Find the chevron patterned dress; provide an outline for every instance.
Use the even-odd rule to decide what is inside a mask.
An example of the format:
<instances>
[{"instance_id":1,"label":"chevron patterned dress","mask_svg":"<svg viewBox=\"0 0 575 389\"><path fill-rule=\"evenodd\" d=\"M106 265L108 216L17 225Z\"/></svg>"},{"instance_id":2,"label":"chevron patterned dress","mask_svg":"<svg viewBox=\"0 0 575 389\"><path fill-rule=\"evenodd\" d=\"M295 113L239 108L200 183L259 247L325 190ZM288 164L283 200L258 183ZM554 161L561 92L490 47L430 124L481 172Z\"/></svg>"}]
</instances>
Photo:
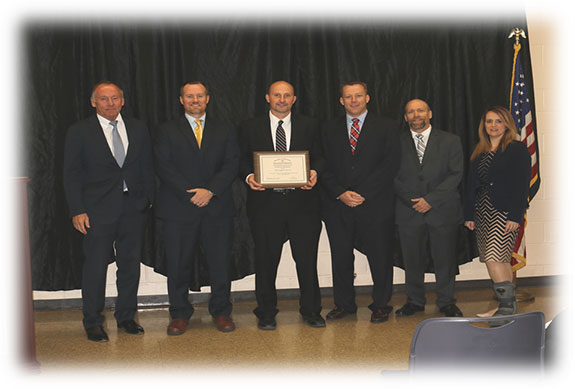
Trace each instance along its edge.
<instances>
[{"instance_id":1,"label":"chevron patterned dress","mask_svg":"<svg viewBox=\"0 0 575 389\"><path fill-rule=\"evenodd\" d=\"M490 199L488 189L489 184L488 173L495 151L482 154L478 169L478 173L481 183L481 187L476 206L476 235L480 261L510 262L512 258L512 252L518 233L518 229L511 233L504 233L507 220L507 212L499 211L492 206Z\"/></svg>"}]
</instances>

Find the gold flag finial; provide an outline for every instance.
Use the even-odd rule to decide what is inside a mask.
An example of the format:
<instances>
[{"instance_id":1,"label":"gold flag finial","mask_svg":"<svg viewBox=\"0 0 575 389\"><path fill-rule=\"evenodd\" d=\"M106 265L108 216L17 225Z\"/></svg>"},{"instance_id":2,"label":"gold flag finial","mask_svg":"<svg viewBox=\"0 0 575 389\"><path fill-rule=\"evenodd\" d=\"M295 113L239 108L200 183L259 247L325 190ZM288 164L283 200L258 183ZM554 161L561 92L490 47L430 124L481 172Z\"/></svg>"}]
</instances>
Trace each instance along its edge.
<instances>
[{"instance_id":1,"label":"gold flag finial","mask_svg":"<svg viewBox=\"0 0 575 389\"><path fill-rule=\"evenodd\" d=\"M514 28L508 37L509 38L515 37L515 45L519 45L520 43L520 37L527 39L526 38L525 31L519 28Z\"/></svg>"}]
</instances>

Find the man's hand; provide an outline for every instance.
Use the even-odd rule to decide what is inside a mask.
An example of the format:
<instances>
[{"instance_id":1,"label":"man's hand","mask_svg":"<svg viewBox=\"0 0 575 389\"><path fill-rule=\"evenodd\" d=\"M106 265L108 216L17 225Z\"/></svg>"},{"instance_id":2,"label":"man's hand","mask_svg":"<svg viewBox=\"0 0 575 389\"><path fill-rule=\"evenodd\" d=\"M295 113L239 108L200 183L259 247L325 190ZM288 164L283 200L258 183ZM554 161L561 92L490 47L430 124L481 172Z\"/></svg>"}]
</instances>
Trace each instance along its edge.
<instances>
[{"instance_id":1,"label":"man's hand","mask_svg":"<svg viewBox=\"0 0 575 389\"><path fill-rule=\"evenodd\" d=\"M361 205L365 200L365 198L359 194L355 192L351 191L346 191L339 196L339 200L349 207L355 207Z\"/></svg>"},{"instance_id":2,"label":"man's hand","mask_svg":"<svg viewBox=\"0 0 575 389\"><path fill-rule=\"evenodd\" d=\"M249 175L247 179L248 184L252 190L263 191L265 190L265 187L264 187L260 184L256 182L254 174L253 173Z\"/></svg>"},{"instance_id":3,"label":"man's hand","mask_svg":"<svg viewBox=\"0 0 575 389\"><path fill-rule=\"evenodd\" d=\"M418 198L412 199L410 200L415 203L412 207L414 210L420 213L425 213L431 209L432 208L430 204L422 197Z\"/></svg>"},{"instance_id":4,"label":"man's hand","mask_svg":"<svg viewBox=\"0 0 575 389\"><path fill-rule=\"evenodd\" d=\"M189 193L196 193L190 198L190 202L199 207L203 207L209 204L210 201L213 196L213 193L206 189L202 188L193 188L195 189L190 189L186 191Z\"/></svg>"},{"instance_id":5,"label":"man's hand","mask_svg":"<svg viewBox=\"0 0 575 389\"><path fill-rule=\"evenodd\" d=\"M464 226L468 228L469 230L473 231L475 228L475 222L473 221L465 221Z\"/></svg>"},{"instance_id":6,"label":"man's hand","mask_svg":"<svg viewBox=\"0 0 575 389\"><path fill-rule=\"evenodd\" d=\"M87 213L83 213L75 216L73 216L72 221L74 228L80 232L85 235L87 234L87 229L91 228L90 227L89 217L88 217Z\"/></svg>"},{"instance_id":7,"label":"man's hand","mask_svg":"<svg viewBox=\"0 0 575 389\"><path fill-rule=\"evenodd\" d=\"M302 185L301 189L306 190L310 190L316 185L317 181L317 174L315 170L310 170L310 174L308 182L303 186Z\"/></svg>"}]
</instances>

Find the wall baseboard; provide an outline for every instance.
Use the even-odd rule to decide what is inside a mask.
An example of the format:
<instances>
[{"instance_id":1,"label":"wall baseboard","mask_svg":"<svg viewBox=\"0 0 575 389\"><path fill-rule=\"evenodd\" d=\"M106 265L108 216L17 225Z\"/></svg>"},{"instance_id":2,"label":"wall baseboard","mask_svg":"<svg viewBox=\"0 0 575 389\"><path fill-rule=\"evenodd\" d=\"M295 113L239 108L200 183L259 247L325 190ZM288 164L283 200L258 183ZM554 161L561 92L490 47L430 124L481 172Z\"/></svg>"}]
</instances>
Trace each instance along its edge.
<instances>
[{"instance_id":1,"label":"wall baseboard","mask_svg":"<svg viewBox=\"0 0 575 389\"><path fill-rule=\"evenodd\" d=\"M40 311L82 309L82 300L78 298L66 299L38 300L34 300L34 311ZM517 287L558 286L564 285L565 276L541 276L537 277L533 277L517 278ZM167 308L169 305L167 295L138 296L138 309L150 309ZM455 290L491 288L492 284L491 280L468 280L464 281L456 281ZM231 293L232 302L247 301L255 301L255 291L236 291ZM278 299L282 299L299 298L299 289L281 289L277 291ZM190 295L190 301L194 304L208 304L210 293L194 293ZM356 295L369 295L371 292L371 286L355 286ZM395 284L393 288L393 294L405 294L405 284ZM329 297L333 296L332 287L321 288L321 293L322 297ZM107 297L105 304L105 309L113 308L115 304L115 297ZM425 284L426 292L433 292L435 287L435 282Z\"/></svg>"}]
</instances>

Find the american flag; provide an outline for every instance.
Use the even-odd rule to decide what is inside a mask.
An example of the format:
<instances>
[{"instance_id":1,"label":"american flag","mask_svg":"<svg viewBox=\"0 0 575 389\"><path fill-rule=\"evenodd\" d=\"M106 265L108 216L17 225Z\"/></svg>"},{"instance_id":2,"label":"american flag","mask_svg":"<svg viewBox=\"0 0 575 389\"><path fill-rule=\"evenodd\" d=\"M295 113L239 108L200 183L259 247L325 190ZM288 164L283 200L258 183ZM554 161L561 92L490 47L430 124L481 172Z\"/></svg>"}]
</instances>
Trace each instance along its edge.
<instances>
[{"instance_id":1,"label":"american flag","mask_svg":"<svg viewBox=\"0 0 575 389\"><path fill-rule=\"evenodd\" d=\"M513 71L513 79L510 94L510 111L514 119L521 140L528 147L531 157L531 177L529 195L529 201L533 198L539 189L540 181L538 158L538 152L535 121L532 120L531 102L529 95L525 77L518 54L521 45L516 45L515 56ZM513 258L511 263L514 271L526 266L525 229L527 220L524 215L524 219L520 227L518 237L514 247Z\"/></svg>"}]
</instances>

